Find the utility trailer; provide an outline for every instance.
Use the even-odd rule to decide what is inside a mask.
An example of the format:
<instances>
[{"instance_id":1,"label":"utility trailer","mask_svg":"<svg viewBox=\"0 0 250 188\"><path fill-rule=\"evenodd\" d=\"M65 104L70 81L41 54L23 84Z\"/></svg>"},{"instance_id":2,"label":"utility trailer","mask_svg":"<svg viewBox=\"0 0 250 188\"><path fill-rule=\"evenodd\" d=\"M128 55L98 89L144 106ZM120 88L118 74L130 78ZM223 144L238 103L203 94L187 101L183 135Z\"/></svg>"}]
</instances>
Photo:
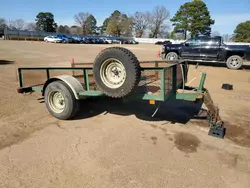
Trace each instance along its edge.
<instances>
[{"instance_id":1,"label":"utility trailer","mask_svg":"<svg viewBox=\"0 0 250 188\"><path fill-rule=\"evenodd\" d=\"M102 96L114 98L121 98L129 100L148 100L150 104L155 105L156 109L152 116L156 114L160 104L167 100L182 100L193 101L202 100L208 109L207 121L210 128L208 134L216 137L223 138L225 134L225 128L219 114L219 109L213 102L208 90L204 86L206 77L206 73L202 71L200 83L198 87L187 86L188 65L185 60L179 61L147 61L139 62L137 58L132 52L125 48L119 47L110 47L101 51L97 56L93 64L88 63L76 64L70 67L26 67L18 68L19 87L17 92L22 94L37 91L41 92L47 109L51 115L58 119L65 120L74 118L79 110L79 100L83 100L92 97L98 97Z\"/></svg>"}]
</instances>

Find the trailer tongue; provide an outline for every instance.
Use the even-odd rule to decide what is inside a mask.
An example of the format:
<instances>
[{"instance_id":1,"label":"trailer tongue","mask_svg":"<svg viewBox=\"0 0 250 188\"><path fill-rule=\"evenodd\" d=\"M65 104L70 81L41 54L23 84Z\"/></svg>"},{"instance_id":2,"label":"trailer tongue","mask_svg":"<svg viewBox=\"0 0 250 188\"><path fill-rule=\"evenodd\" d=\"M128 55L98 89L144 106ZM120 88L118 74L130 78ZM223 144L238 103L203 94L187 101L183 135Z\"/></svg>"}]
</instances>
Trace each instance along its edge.
<instances>
[{"instance_id":1,"label":"trailer tongue","mask_svg":"<svg viewBox=\"0 0 250 188\"><path fill-rule=\"evenodd\" d=\"M147 61L139 62L134 54L127 49L119 47L109 47L99 53L94 62L90 64L82 63L75 64L71 67L28 67L18 68L19 84L18 93L24 93L40 91L44 97L46 106L51 115L62 120L74 118L79 109L79 101L91 97L96 97L105 96L115 98L122 98L130 100L148 100L150 104L154 105L159 104L167 100L184 100L193 101L202 100L208 109L208 113L207 118L210 129L208 134L216 137L223 138L225 134L225 128L219 114L219 109L214 104L208 91L204 86L206 77L206 73L202 71L200 83L198 87L193 87L185 85L187 81L188 66L186 61ZM151 115L153 116L157 113L158 105L156 111Z\"/></svg>"}]
</instances>

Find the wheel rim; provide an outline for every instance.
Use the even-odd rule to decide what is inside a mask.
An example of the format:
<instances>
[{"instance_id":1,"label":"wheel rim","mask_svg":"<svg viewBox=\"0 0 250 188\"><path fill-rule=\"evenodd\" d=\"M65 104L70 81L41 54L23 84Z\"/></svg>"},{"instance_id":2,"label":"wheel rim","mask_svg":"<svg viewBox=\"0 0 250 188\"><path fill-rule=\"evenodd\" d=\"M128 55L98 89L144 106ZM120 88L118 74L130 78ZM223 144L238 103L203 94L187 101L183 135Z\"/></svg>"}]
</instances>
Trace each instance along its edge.
<instances>
[{"instance_id":1,"label":"wheel rim","mask_svg":"<svg viewBox=\"0 0 250 188\"><path fill-rule=\"evenodd\" d=\"M107 86L114 89L120 87L124 82L126 77L126 73L125 68L122 63L118 60L113 58L109 58L103 62L101 67L100 70L101 79L105 84Z\"/></svg>"},{"instance_id":2,"label":"wheel rim","mask_svg":"<svg viewBox=\"0 0 250 188\"><path fill-rule=\"evenodd\" d=\"M238 67L240 64L241 63L239 59L235 57L231 59L229 63L231 67Z\"/></svg>"},{"instance_id":3,"label":"wheel rim","mask_svg":"<svg viewBox=\"0 0 250 188\"><path fill-rule=\"evenodd\" d=\"M176 60L177 58L176 54L169 54L168 56L168 60Z\"/></svg>"},{"instance_id":4,"label":"wheel rim","mask_svg":"<svg viewBox=\"0 0 250 188\"><path fill-rule=\"evenodd\" d=\"M63 94L57 91L53 91L49 93L48 98L48 102L51 109L56 113L60 113L64 111L65 107L65 100L63 95L61 95Z\"/></svg>"}]
</instances>

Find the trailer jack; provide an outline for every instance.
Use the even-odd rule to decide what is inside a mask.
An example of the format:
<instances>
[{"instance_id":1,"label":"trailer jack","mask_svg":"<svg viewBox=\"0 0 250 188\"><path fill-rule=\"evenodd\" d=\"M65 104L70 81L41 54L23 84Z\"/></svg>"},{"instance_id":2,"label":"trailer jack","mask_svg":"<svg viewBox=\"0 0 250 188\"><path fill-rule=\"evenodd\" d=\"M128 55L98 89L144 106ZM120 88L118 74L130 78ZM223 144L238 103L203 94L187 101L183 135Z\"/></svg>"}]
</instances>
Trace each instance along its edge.
<instances>
[{"instance_id":1,"label":"trailer jack","mask_svg":"<svg viewBox=\"0 0 250 188\"><path fill-rule=\"evenodd\" d=\"M204 103L206 106L208 110L207 115L207 120L209 124L210 127L208 135L213 136L219 138L224 138L226 132L226 128L224 127L224 123L221 119L219 113L219 108L214 104L212 99L207 89L204 88Z\"/></svg>"}]
</instances>

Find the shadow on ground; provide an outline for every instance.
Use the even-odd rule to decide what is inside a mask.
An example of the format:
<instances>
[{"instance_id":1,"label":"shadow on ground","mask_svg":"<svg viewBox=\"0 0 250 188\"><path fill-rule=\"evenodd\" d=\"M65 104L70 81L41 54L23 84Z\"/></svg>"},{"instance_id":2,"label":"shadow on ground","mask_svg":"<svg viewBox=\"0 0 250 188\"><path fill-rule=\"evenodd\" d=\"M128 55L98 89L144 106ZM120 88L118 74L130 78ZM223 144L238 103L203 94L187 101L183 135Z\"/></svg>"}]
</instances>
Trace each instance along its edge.
<instances>
[{"instance_id":1,"label":"shadow on ground","mask_svg":"<svg viewBox=\"0 0 250 188\"><path fill-rule=\"evenodd\" d=\"M0 61L0 65L4 65L13 64L15 63L15 61L1 60Z\"/></svg>"},{"instance_id":2,"label":"shadow on ground","mask_svg":"<svg viewBox=\"0 0 250 188\"><path fill-rule=\"evenodd\" d=\"M198 65L207 66L219 67L223 67L227 68L226 64L225 63L221 63L207 62L198 62ZM250 65L243 65L241 69L245 69L250 70ZM197 62L187 62L192 65L197 65Z\"/></svg>"},{"instance_id":3,"label":"shadow on ground","mask_svg":"<svg viewBox=\"0 0 250 188\"><path fill-rule=\"evenodd\" d=\"M184 125L189 122L193 123L200 127L210 128L207 121L207 114L206 110L202 108L202 101L193 102L189 101L179 100L172 100L166 101L161 103L159 109L153 118L152 115L155 111L158 105L151 105L145 100L131 101L125 102L120 99L115 99L103 97L98 98L94 98L86 100L82 100L80 106L80 110L77 115L74 119L76 120L88 118L104 113L105 115L110 113L111 114L126 116L135 115L138 119L151 122L158 121L165 121L172 124L179 123ZM227 130L225 138L226 138L234 142L235 144L246 147L250 147L250 132L245 125L241 124L234 124L224 121L224 125Z\"/></svg>"},{"instance_id":4,"label":"shadow on ground","mask_svg":"<svg viewBox=\"0 0 250 188\"><path fill-rule=\"evenodd\" d=\"M126 102L121 99L115 99L103 97L104 98L94 98L86 100L81 101L80 110L77 115L74 119L83 119L92 117L102 113L107 114L113 114L125 116L134 115L139 119L146 121L167 121L173 123L178 123L185 124L191 119L197 117L196 115L201 111L202 101L196 102L197 103L181 100L171 100L163 102L159 104L159 108L154 117L152 117L158 106L158 104L154 105L150 105L148 101L140 100L142 101L128 101Z\"/></svg>"}]
</instances>

